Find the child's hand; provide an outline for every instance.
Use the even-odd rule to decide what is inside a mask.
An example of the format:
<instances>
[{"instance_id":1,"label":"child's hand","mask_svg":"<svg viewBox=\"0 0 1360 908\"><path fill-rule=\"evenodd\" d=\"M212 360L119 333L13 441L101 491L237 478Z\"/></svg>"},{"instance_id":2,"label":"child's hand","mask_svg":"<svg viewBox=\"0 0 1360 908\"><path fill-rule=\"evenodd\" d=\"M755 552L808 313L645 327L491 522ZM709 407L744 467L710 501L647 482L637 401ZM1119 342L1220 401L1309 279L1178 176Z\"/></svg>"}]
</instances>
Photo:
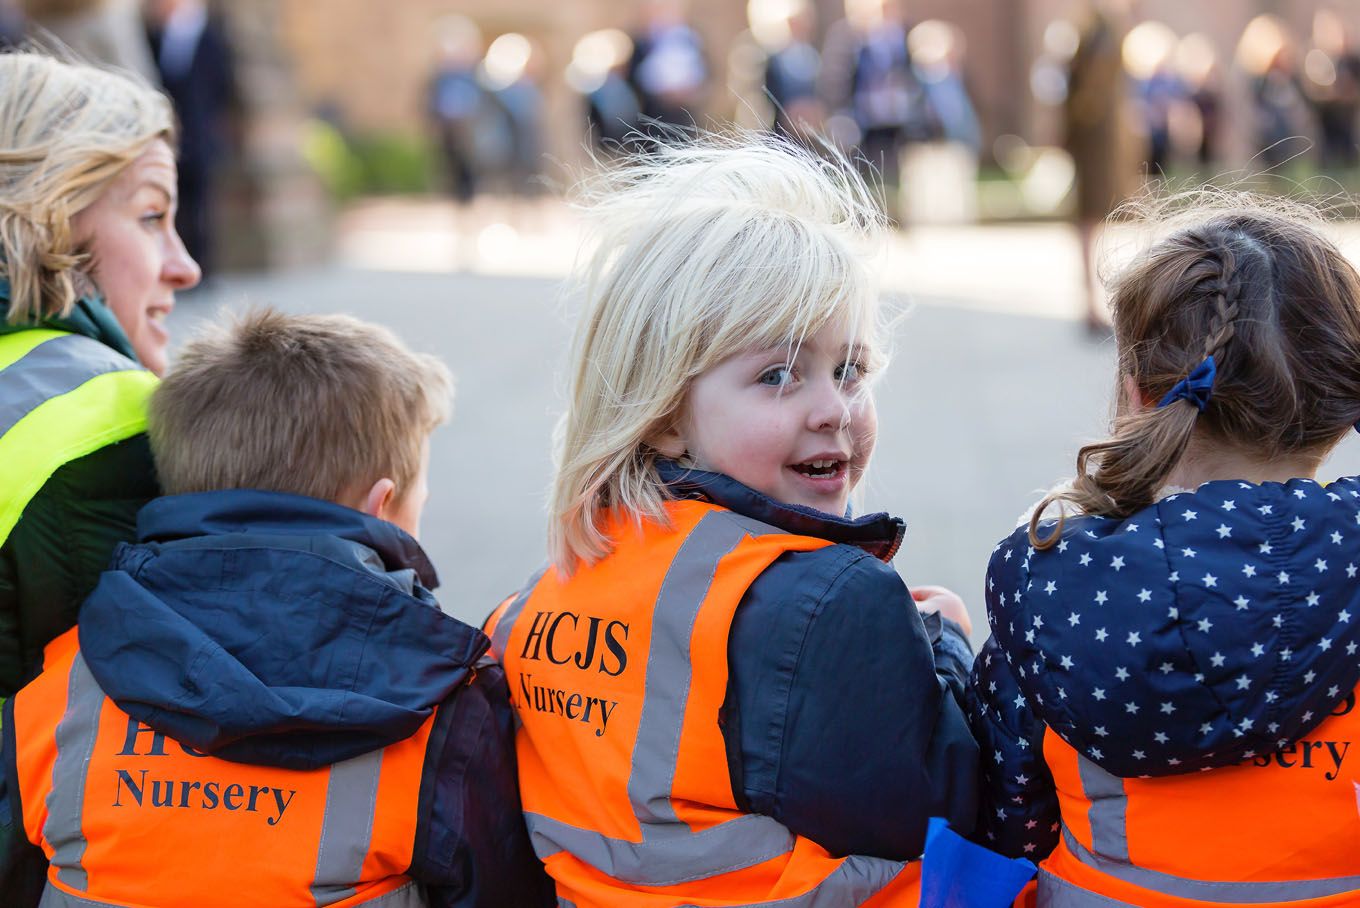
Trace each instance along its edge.
<instances>
[{"instance_id":1,"label":"child's hand","mask_svg":"<svg viewBox=\"0 0 1360 908\"><path fill-rule=\"evenodd\" d=\"M972 637L972 623L963 601L958 595L945 588L937 586L919 586L910 589L911 595L921 613L928 614L939 612L942 616L960 625L967 636Z\"/></svg>"}]
</instances>

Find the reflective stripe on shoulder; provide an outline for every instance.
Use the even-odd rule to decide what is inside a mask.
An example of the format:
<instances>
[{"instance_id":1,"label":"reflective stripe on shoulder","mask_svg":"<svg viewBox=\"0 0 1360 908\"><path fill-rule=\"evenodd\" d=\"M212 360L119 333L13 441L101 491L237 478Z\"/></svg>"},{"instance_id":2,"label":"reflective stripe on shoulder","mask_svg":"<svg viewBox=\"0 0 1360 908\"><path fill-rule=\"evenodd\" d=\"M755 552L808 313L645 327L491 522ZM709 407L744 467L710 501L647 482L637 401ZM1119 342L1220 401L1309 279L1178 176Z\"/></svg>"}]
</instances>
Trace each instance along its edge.
<instances>
[{"instance_id":1,"label":"reflective stripe on shoulder","mask_svg":"<svg viewBox=\"0 0 1360 908\"><path fill-rule=\"evenodd\" d=\"M548 568L544 566L531 576L520 592L506 608L499 619L492 637L492 650L503 663L507 644L516 622L529 598Z\"/></svg>"},{"instance_id":2,"label":"reflective stripe on shoulder","mask_svg":"<svg viewBox=\"0 0 1360 908\"><path fill-rule=\"evenodd\" d=\"M1249 905L1297 901L1339 895L1360 890L1360 876L1340 878L1262 882L1205 881L1170 875L1092 854L1064 826L1063 833L1065 846L1078 861L1112 877L1159 894L1218 903ZM1094 906L1124 903L1092 900L1044 901L1040 903L1058 908ZM1102 898L1065 882L1064 886L1073 892L1063 894L1065 899Z\"/></svg>"},{"instance_id":3,"label":"reflective stripe on shoulder","mask_svg":"<svg viewBox=\"0 0 1360 908\"><path fill-rule=\"evenodd\" d=\"M370 847L377 795L382 766L383 750L379 749L333 765L330 769L315 875L311 890L316 906L322 908L356 895L355 884L361 877L364 860Z\"/></svg>"},{"instance_id":4,"label":"reflective stripe on shoulder","mask_svg":"<svg viewBox=\"0 0 1360 908\"><path fill-rule=\"evenodd\" d=\"M76 653L68 678L69 691L66 710L56 727L54 737L56 756L52 773L52 787L46 799L48 815L43 828L43 836L53 850L50 863L58 881L82 893L88 889L88 875L82 863L87 846L82 823L86 782L86 768L93 754L99 726L100 713L104 697L81 655Z\"/></svg>"},{"instance_id":5,"label":"reflective stripe on shoulder","mask_svg":"<svg viewBox=\"0 0 1360 908\"><path fill-rule=\"evenodd\" d=\"M90 338L58 332L34 331L0 338L0 361L20 343L32 343L31 333L44 338L0 371L0 461L6 464L7 481L0 485L0 542L5 539L32 498L55 471L65 463L145 430L145 404L158 379L135 362Z\"/></svg>"},{"instance_id":6,"label":"reflective stripe on shoulder","mask_svg":"<svg viewBox=\"0 0 1360 908\"><path fill-rule=\"evenodd\" d=\"M125 371L146 371L140 365L99 342L77 334L58 334L36 346L0 371L0 436L10 430L19 420L45 402L71 392L96 376L107 373Z\"/></svg>"}]
</instances>

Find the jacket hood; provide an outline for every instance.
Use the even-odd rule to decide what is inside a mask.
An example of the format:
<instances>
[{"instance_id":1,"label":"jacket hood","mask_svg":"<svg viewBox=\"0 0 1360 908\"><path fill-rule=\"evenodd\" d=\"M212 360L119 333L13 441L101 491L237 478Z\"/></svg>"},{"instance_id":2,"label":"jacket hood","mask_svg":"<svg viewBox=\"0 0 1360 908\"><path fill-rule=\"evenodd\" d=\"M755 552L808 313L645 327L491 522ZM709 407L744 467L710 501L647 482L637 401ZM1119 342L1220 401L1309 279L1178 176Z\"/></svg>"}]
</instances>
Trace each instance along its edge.
<instances>
[{"instance_id":1,"label":"jacket hood","mask_svg":"<svg viewBox=\"0 0 1360 908\"><path fill-rule=\"evenodd\" d=\"M140 362L125 333L111 312L99 297L82 297L76 300L71 312L65 317L43 319L39 322L12 324L8 321L10 286L7 279L0 277L0 336L37 327L76 333L98 341L136 362Z\"/></svg>"},{"instance_id":2,"label":"jacket hood","mask_svg":"<svg viewBox=\"0 0 1360 908\"><path fill-rule=\"evenodd\" d=\"M989 566L986 595L990 623L1032 710L1072 745L1115 776L1164 775L1232 764L1288 745L1314 728L1355 691L1360 672L1360 481L1349 477L1326 486L1307 479L1282 483L1209 482L1194 492L1171 495L1125 519L1068 517L1057 546L1035 552L1023 526L996 547Z\"/></svg>"},{"instance_id":3,"label":"jacket hood","mask_svg":"<svg viewBox=\"0 0 1360 908\"><path fill-rule=\"evenodd\" d=\"M121 545L79 614L79 636L83 657L103 690L129 715L199 751L233 761L305 769L337 762L387 745L413 734L441 701L466 680L489 640L479 631L443 613L427 588L436 584L435 573L415 540L393 525L339 505L294 495L259 491L228 491L166 497L152 502L138 514L138 543Z\"/></svg>"},{"instance_id":4,"label":"jacket hood","mask_svg":"<svg viewBox=\"0 0 1360 908\"><path fill-rule=\"evenodd\" d=\"M724 474L684 467L670 460L657 460L657 468L660 478L677 497L706 500L789 533L826 539L834 543L854 545L887 562L894 557L901 545L906 528L903 520L885 513L873 513L858 518L840 517L805 506L781 502L759 492Z\"/></svg>"}]
</instances>

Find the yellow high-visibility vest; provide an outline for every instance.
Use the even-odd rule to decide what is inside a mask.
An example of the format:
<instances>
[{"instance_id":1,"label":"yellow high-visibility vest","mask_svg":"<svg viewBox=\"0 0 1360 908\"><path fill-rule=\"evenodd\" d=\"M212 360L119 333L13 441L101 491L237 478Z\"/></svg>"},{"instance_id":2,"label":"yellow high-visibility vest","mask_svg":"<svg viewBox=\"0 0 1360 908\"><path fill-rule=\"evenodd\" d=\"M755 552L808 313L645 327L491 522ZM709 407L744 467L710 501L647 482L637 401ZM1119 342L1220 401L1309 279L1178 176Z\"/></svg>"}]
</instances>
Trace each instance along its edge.
<instances>
[{"instance_id":1,"label":"yellow high-visibility vest","mask_svg":"<svg viewBox=\"0 0 1360 908\"><path fill-rule=\"evenodd\" d=\"M159 380L141 365L100 342L84 336L56 330L31 329L0 336L0 476L0 545L5 541L31 500L58 468L105 446L145 432L147 399Z\"/></svg>"}]
</instances>

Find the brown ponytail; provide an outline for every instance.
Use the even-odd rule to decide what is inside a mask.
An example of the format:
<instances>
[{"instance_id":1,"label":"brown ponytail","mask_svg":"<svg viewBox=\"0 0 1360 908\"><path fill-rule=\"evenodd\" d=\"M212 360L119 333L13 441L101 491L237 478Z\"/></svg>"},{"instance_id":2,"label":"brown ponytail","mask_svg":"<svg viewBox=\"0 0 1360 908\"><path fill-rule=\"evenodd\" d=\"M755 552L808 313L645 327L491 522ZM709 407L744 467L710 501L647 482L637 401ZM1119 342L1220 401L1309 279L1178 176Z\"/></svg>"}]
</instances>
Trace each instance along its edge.
<instances>
[{"instance_id":1,"label":"brown ponytail","mask_svg":"<svg viewBox=\"0 0 1360 908\"><path fill-rule=\"evenodd\" d=\"M1122 517L1152 503L1198 432L1224 445L1244 447L1268 458L1334 444L1360 414L1360 276L1318 228L1315 216L1296 208L1238 195L1213 198L1177 218L1190 222L1144 254L1113 280L1111 296L1121 373L1132 377L1143 401L1158 401L1210 355L1218 369L1212 395L1202 413L1194 400L1175 400L1162 407L1119 408L1109 438L1080 448L1072 487L1049 493L1031 516L1028 536L1037 549L1052 547L1061 534L1065 502L1081 513ZM1038 532L1045 512L1059 504L1058 526L1045 537Z\"/></svg>"}]
</instances>

